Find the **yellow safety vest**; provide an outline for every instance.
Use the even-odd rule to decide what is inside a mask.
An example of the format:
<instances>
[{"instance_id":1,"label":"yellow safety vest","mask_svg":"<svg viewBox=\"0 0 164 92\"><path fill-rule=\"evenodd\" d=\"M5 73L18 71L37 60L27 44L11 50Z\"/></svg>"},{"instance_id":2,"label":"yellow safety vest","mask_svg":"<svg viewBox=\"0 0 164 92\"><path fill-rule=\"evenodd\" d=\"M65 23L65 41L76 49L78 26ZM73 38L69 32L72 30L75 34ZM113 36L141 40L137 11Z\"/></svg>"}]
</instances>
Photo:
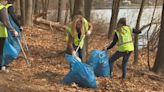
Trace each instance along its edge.
<instances>
[{"instance_id":1,"label":"yellow safety vest","mask_svg":"<svg viewBox=\"0 0 164 92\"><path fill-rule=\"evenodd\" d=\"M0 38L6 37L4 38L8 37L7 28L2 24L4 23L0 22ZM0 12L4 7L5 9L5 6L1 4L0 5ZM0 15L0 17L1 17L1 16Z\"/></svg>"},{"instance_id":2,"label":"yellow safety vest","mask_svg":"<svg viewBox=\"0 0 164 92\"><path fill-rule=\"evenodd\" d=\"M117 41L118 47L118 51L122 52L129 51L134 51L134 47L132 37L132 31L130 27L128 26L124 26L122 27L121 27L120 31L115 31L118 37L118 43Z\"/></svg>"},{"instance_id":3,"label":"yellow safety vest","mask_svg":"<svg viewBox=\"0 0 164 92\"><path fill-rule=\"evenodd\" d=\"M74 40L74 45L77 46L80 44L80 48L83 48L84 44L84 39L82 39L85 34L85 32L87 32L89 27L88 25L89 25L86 19L84 17L83 20L83 31L86 31L84 32L82 32L79 40L78 35L79 34L75 31L76 32L75 35L73 35L72 24L71 24L67 26L65 31L66 31L67 36L66 37L67 43L68 41L69 34L68 36L69 33L73 38ZM80 41L81 41L81 42L80 43Z\"/></svg>"},{"instance_id":4,"label":"yellow safety vest","mask_svg":"<svg viewBox=\"0 0 164 92\"><path fill-rule=\"evenodd\" d=\"M13 6L13 4L8 4L5 6L7 10L10 6Z\"/></svg>"}]
</instances>

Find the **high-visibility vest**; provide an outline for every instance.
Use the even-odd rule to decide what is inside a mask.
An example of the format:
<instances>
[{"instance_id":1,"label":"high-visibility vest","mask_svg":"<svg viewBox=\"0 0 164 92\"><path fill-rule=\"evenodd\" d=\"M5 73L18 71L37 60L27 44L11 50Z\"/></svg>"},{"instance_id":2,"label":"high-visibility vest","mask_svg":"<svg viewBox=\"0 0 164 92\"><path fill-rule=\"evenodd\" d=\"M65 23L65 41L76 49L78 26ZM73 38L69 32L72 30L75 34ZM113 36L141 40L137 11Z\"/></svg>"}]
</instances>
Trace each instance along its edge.
<instances>
[{"instance_id":1,"label":"high-visibility vest","mask_svg":"<svg viewBox=\"0 0 164 92\"><path fill-rule=\"evenodd\" d=\"M14 5L12 4L8 4L5 6L6 8L7 9L12 6Z\"/></svg>"},{"instance_id":2,"label":"high-visibility vest","mask_svg":"<svg viewBox=\"0 0 164 92\"><path fill-rule=\"evenodd\" d=\"M0 22L0 38L4 37L8 37L7 28L2 24L4 23ZM4 7L5 9L5 6L1 4L0 5L0 12ZM0 17L1 17L1 16L0 15Z\"/></svg>"},{"instance_id":3,"label":"high-visibility vest","mask_svg":"<svg viewBox=\"0 0 164 92\"><path fill-rule=\"evenodd\" d=\"M83 31L85 32L81 32L81 34L80 39L79 39L77 31L76 30L73 36L72 23L66 27L66 31L65 29L67 35L66 37L67 43L68 41L69 34L73 37L74 41L74 45L77 46L80 44L80 48L83 48L84 44L84 39L82 39L85 34L88 30L89 26L87 25L89 25L86 19L84 17L83 20L83 25L82 23L83 27L82 25L82 31Z\"/></svg>"},{"instance_id":4,"label":"high-visibility vest","mask_svg":"<svg viewBox=\"0 0 164 92\"><path fill-rule=\"evenodd\" d=\"M128 26L122 26L120 29L120 31L115 31L118 37L118 43L117 41L118 47L118 51L123 52L130 51L134 51L134 46L132 38L132 31L130 27Z\"/></svg>"}]
</instances>

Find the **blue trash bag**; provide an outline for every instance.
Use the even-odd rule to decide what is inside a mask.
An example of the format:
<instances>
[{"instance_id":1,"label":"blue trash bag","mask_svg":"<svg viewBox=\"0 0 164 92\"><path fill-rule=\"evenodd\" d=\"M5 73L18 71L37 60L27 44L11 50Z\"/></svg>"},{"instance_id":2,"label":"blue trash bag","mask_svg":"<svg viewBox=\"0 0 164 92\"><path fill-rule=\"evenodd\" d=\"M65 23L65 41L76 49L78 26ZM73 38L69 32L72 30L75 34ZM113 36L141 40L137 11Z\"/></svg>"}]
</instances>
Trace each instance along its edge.
<instances>
[{"instance_id":1,"label":"blue trash bag","mask_svg":"<svg viewBox=\"0 0 164 92\"><path fill-rule=\"evenodd\" d=\"M16 25L11 16L9 16L9 19L12 26L18 33L18 37L13 37L13 35L8 29L8 38L7 38L9 42L9 44L10 42L12 46L13 45L16 49L19 54L21 50L18 40L20 41L20 30L18 26Z\"/></svg>"},{"instance_id":2,"label":"blue trash bag","mask_svg":"<svg viewBox=\"0 0 164 92\"><path fill-rule=\"evenodd\" d=\"M95 75L99 77L105 77L109 76L109 56L107 51L93 50L92 49L89 60L87 61L87 65L88 64L92 67L93 67Z\"/></svg>"},{"instance_id":3,"label":"blue trash bag","mask_svg":"<svg viewBox=\"0 0 164 92\"><path fill-rule=\"evenodd\" d=\"M9 43L7 39L5 41L3 52L4 53L3 56L3 61L2 65L6 65L13 61L13 60L17 58L18 54L17 50Z\"/></svg>"},{"instance_id":4,"label":"blue trash bag","mask_svg":"<svg viewBox=\"0 0 164 92\"><path fill-rule=\"evenodd\" d=\"M70 70L68 74L64 77L63 82L65 84L70 84L74 82L80 86L85 87L95 88L97 87L96 80L93 70L90 66L81 62L80 62L71 55L65 54L66 61L67 60L70 64Z\"/></svg>"},{"instance_id":5,"label":"blue trash bag","mask_svg":"<svg viewBox=\"0 0 164 92\"><path fill-rule=\"evenodd\" d=\"M3 61L1 65L6 65L10 63L15 59L16 59L21 51L21 48L18 41L20 41L20 30L18 26L16 25L11 16L9 16L9 19L12 26L18 33L18 37L13 37L13 35L11 31L9 29L8 32L8 36L5 42L3 53L4 53L3 57Z\"/></svg>"}]
</instances>

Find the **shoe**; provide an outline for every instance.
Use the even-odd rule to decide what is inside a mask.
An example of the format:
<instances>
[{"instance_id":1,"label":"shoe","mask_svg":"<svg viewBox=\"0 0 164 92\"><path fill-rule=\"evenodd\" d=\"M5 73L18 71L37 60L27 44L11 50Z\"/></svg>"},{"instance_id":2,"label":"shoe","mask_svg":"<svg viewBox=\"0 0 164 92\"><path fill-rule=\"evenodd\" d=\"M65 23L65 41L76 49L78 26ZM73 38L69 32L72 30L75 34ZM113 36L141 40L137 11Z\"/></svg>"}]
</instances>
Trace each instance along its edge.
<instances>
[{"instance_id":1,"label":"shoe","mask_svg":"<svg viewBox=\"0 0 164 92\"><path fill-rule=\"evenodd\" d=\"M2 66L0 70L3 72L9 73L8 72L10 71L6 69L6 66Z\"/></svg>"},{"instance_id":2,"label":"shoe","mask_svg":"<svg viewBox=\"0 0 164 92\"><path fill-rule=\"evenodd\" d=\"M1 68L2 71L5 71L6 69L5 65L4 67L3 65Z\"/></svg>"}]
</instances>

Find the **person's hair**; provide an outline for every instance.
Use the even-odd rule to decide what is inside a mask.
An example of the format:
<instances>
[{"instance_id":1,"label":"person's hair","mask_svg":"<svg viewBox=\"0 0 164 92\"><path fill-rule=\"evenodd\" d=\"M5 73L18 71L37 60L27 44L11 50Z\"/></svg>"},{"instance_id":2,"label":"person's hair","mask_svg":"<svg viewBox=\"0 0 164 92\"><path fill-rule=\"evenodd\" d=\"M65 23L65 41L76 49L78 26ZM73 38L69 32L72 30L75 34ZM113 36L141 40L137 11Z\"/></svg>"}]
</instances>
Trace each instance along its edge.
<instances>
[{"instance_id":1,"label":"person's hair","mask_svg":"<svg viewBox=\"0 0 164 92\"><path fill-rule=\"evenodd\" d=\"M83 17L80 15L75 15L72 22L72 32L74 37L76 34L75 35L76 31L76 26L78 21L80 21L82 24L83 27ZM82 29L81 27L81 31L82 33Z\"/></svg>"},{"instance_id":2,"label":"person's hair","mask_svg":"<svg viewBox=\"0 0 164 92\"><path fill-rule=\"evenodd\" d=\"M124 26L128 25L126 23L126 18L122 17L124 18L120 18L118 22L118 24L122 24Z\"/></svg>"},{"instance_id":3,"label":"person's hair","mask_svg":"<svg viewBox=\"0 0 164 92\"><path fill-rule=\"evenodd\" d=\"M15 0L8 0L6 1L10 4L13 4Z\"/></svg>"}]
</instances>

